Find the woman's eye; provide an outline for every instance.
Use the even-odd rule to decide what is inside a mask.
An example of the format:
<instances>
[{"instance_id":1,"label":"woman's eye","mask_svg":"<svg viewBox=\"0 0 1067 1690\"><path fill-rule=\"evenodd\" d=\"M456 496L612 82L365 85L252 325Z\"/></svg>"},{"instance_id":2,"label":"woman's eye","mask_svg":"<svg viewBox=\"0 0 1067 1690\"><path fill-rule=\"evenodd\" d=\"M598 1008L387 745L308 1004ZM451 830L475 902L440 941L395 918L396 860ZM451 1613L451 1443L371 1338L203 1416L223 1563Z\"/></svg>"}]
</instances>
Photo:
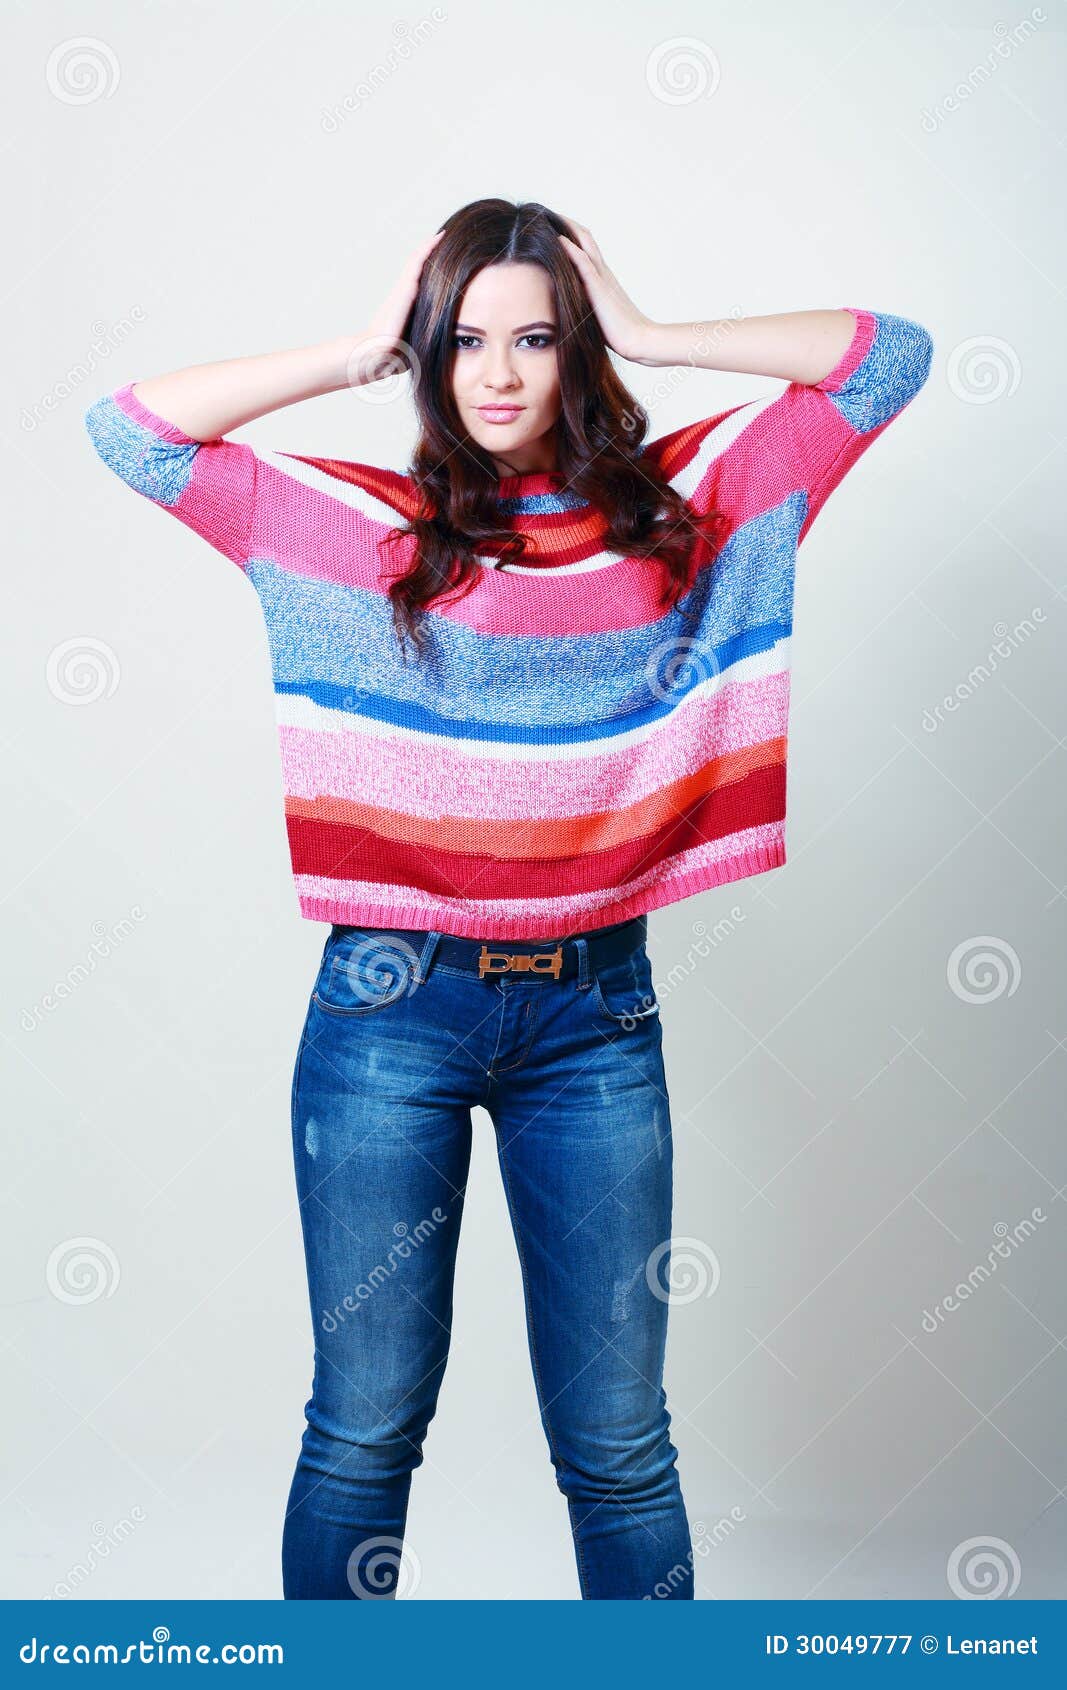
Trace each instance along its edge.
<instances>
[{"instance_id":1,"label":"woman's eye","mask_svg":"<svg viewBox=\"0 0 1067 1690\"><path fill-rule=\"evenodd\" d=\"M540 350L552 344L552 336L545 333L532 333L522 337L522 341L536 343L535 349ZM453 336L453 345L458 349L463 349L473 344L478 344L478 337L466 334L459 333Z\"/></svg>"}]
</instances>

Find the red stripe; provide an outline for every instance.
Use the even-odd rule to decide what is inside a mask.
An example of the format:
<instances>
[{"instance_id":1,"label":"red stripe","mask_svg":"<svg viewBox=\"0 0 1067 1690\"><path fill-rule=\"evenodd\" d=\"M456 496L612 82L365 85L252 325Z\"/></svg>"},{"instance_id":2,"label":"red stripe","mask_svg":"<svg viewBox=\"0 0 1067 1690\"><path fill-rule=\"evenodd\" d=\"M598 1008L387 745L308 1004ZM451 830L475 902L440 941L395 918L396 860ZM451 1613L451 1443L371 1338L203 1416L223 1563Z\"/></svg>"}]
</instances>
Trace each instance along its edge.
<instances>
[{"instance_id":1,"label":"red stripe","mask_svg":"<svg viewBox=\"0 0 1067 1690\"><path fill-rule=\"evenodd\" d=\"M478 898L538 897L590 891L615 886L648 869L664 858L745 829L784 819L786 804L786 767L783 763L759 769L728 787L706 794L657 831L614 849L555 859L499 859L419 846L406 846L372 832L291 815L286 818L294 873L341 879L365 879L412 886L432 894Z\"/></svg>"}]
</instances>

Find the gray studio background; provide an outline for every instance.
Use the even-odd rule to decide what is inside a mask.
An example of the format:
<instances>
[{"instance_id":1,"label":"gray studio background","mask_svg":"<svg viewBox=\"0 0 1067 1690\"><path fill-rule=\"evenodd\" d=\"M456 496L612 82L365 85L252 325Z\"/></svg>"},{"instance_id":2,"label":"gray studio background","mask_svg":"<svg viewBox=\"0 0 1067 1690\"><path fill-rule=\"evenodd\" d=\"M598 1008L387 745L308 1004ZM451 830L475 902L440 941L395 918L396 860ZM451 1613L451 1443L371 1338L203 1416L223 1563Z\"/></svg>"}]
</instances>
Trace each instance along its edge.
<instances>
[{"instance_id":1,"label":"gray studio background","mask_svg":"<svg viewBox=\"0 0 1067 1690\"><path fill-rule=\"evenodd\" d=\"M266 635L255 596L237 568L128 490L96 460L81 419L90 401L121 383L182 365L314 342L364 326L410 249L460 203L487 194L539 199L587 224L640 308L663 321L850 304L919 318L936 340L928 387L838 490L799 553L786 868L651 915L675 1131L677 1291L666 1374L702 1597L1063 1596L1067 1543L1064 1024L1062 226L1064 8L864 3L498 7L454 0L436 8L155 3L47 6L9 15L3 86L6 223L4 459L8 549L3 865L7 1170L4 1198L3 1588L10 1597L280 1597L280 1532L311 1379L311 1332L290 1152L288 1088L325 926L301 920L289 875ZM578 1598L567 1518L537 1416L518 1273L488 1117L478 1113L450 1365L410 1502L414 1599ZM405 467L412 409L341 393L258 420L242 434L255 444ZM775 388L762 379L619 366L661 432Z\"/></svg>"}]
</instances>

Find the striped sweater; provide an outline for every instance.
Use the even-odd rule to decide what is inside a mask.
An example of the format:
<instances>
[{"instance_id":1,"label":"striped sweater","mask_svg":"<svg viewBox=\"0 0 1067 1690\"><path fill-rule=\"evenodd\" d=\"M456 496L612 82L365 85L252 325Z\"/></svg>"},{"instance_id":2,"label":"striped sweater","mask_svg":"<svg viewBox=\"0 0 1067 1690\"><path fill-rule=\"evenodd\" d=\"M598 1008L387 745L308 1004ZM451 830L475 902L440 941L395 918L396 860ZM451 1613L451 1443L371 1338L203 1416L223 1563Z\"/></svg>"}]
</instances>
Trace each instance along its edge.
<instances>
[{"instance_id":1,"label":"striped sweater","mask_svg":"<svg viewBox=\"0 0 1067 1690\"><path fill-rule=\"evenodd\" d=\"M423 654L405 663L393 632L387 581L413 554L412 536L379 553L378 541L416 508L415 485L406 474L372 465L258 448L226 438L200 444L138 402L129 383L95 401L84 420L99 455L127 484L193 529L248 576L265 617L271 657L287 831L299 910L306 919L354 925L416 927L479 938L550 939L608 924L784 864L791 629L796 551L830 492L926 380L933 348L926 329L904 318L854 309L854 338L832 373L815 385L800 384L692 423L647 443L643 453L700 514L715 508L726 518L724 544L671 610L659 605L663 565L602 549L603 518L551 472L504 477L496 490L507 526L519 525L531 543L517 564L482 557L474 588L453 604L430 603Z\"/></svg>"}]
</instances>

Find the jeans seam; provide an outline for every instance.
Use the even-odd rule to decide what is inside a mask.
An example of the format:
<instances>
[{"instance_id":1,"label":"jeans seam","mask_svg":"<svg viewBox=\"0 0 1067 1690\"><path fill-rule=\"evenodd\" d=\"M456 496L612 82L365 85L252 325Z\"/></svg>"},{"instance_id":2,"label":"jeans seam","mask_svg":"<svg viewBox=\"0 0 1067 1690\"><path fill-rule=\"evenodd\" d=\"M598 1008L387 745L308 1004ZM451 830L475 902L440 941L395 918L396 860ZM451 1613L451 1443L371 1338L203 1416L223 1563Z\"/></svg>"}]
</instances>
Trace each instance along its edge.
<instances>
[{"instance_id":1,"label":"jeans seam","mask_svg":"<svg viewBox=\"0 0 1067 1690\"><path fill-rule=\"evenodd\" d=\"M557 1462L561 1461L560 1449L548 1414L547 1397L542 1378L531 1292L522 1238L522 1228L514 1202L507 1162L506 1146L502 1137L499 1141L500 1159L508 1205L512 1219L523 1286L533 1368L540 1407L551 1452ZM572 1502L568 1496L568 1512L575 1549L582 1599L587 1597L589 1586L581 1540L577 1530Z\"/></svg>"}]
</instances>

